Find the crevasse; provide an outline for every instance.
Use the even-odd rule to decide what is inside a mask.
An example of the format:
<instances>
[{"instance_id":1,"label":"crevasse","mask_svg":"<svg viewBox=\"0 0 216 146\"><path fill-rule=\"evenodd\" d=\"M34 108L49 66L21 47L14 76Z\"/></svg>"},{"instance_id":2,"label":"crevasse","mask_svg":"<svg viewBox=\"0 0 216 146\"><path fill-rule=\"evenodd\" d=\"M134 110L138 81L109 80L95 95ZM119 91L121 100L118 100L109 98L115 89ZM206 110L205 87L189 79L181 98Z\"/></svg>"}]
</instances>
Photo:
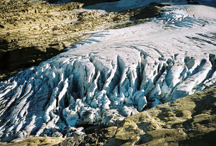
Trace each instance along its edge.
<instances>
[{"instance_id":1,"label":"crevasse","mask_svg":"<svg viewBox=\"0 0 216 146\"><path fill-rule=\"evenodd\" d=\"M216 60L215 56L216 52L215 45L216 31L215 22L207 19L199 19L185 15L185 10L176 6L174 11L163 14L161 18L154 18L150 22L127 28L115 30L92 32L92 36L72 46L65 52L60 54L53 58L42 63L36 67L32 67L24 71L20 72L15 76L4 82L0 82L0 136L3 141L9 141L15 138L31 135L42 136L46 135L51 136L56 132L60 132L65 136L72 136L75 134L85 134L78 128L71 128L88 125L114 125L126 117L165 102L168 102L205 89L216 85ZM208 24L203 27L203 23Z\"/></svg>"}]
</instances>

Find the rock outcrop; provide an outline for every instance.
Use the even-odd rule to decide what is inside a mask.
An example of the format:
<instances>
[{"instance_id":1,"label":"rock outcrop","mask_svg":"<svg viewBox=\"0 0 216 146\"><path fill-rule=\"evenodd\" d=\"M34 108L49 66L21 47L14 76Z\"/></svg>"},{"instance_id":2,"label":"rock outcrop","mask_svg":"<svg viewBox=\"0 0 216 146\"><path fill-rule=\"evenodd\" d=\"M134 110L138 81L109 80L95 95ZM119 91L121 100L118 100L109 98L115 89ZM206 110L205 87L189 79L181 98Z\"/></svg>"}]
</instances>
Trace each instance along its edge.
<instances>
[{"instance_id":1,"label":"rock outcrop","mask_svg":"<svg viewBox=\"0 0 216 146\"><path fill-rule=\"evenodd\" d=\"M33 137L31 138L21 139L17 139L13 141L10 143L0 143L0 146L30 146L28 145L33 146L42 146L40 145L52 146L56 144L58 144L64 140L65 140L65 138L53 137Z\"/></svg>"},{"instance_id":2,"label":"rock outcrop","mask_svg":"<svg viewBox=\"0 0 216 146\"><path fill-rule=\"evenodd\" d=\"M118 125L117 131L113 138L109 139L108 145L214 145L216 141L216 87L185 97L172 102L167 103L160 105L148 110L129 117L123 120L120 125Z\"/></svg>"},{"instance_id":3,"label":"rock outcrop","mask_svg":"<svg viewBox=\"0 0 216 146\"><path fill-rule=\"evenodd\" d=\"M61 5L54 6L50 5L44 1L38 1L34 2L26 1L18 1L14 0L8 1L5 0L0 2L0 20L1 24L0 37L0 66L1 80L7 78L11 73L19 71L33 65L38 65L42 61L49 59L49 58L58 54L67 46L85 37L83 36L78 36L82 33L75 33L74 29L78 29L76 30L79 31L80 27L76 27L76 28L71 25L73 21L77 19L77 15L74 11L82 7L82 3L72 3Z\"/></svg>"}]
</instances>

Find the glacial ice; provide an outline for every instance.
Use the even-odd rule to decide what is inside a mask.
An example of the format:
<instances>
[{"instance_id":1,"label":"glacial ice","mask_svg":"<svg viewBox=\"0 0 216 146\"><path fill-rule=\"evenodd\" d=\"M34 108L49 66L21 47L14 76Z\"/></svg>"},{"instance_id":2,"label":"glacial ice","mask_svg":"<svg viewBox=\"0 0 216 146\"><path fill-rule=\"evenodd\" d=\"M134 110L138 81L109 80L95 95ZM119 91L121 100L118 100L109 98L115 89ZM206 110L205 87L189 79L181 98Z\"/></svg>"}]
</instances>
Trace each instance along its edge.
<instances>
[{"instance_id":1,"label":"glacial ice","mask_svg":"<svg viewBox=\"0 0 216 146\"><path fill-rule=\"evenodd\" d=\"M15 76L6 81L0 83L0 133L1 141L9 141L15 138L31 135L42 136L64 136L83 135L85 130L79 126L92 125L111 125L116 124L126 117L162 103L171 101L216 85L216 47L215 43L216 37L216 24L215 20L190 17L187 13L184 6L173 6L164 8L173 10L163 14L161 18L153 18L150 22L122 29L92 32L92 36L68 48L66 52L60 54L42 63L38 66L20 72ZM206 25L203 26L204 21Z\"/></svg>"}]
</instances>

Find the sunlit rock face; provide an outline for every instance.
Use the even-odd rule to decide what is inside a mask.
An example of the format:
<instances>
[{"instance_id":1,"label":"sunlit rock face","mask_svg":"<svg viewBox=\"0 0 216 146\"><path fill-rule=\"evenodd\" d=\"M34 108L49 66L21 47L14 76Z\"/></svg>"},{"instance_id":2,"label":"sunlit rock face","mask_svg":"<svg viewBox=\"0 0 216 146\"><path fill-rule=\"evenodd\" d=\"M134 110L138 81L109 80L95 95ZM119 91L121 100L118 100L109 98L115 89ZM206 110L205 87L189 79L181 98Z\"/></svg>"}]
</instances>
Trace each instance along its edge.
<instances>
[{"instance_id":1,"label":"sunlit rock face","mask_svg":"<svg viewBox=\"0 0 216 146\"><path fill-rule=\"evenodd\" d=\"M68 48L67 51L49 60L42 63L37 67L32 67L24 71L20 72L15 76L4 82L0 82L0 136L2 141L9 141L15 138L31 135L42 136L51 136L57 133L63 136L69 136L85 134L83 128L73 128L85 125L114 125L126 117L162 103L171 101L216 85L216 46L215 42L216 36L216 24L215 20L207 18L201 18L187 14L187 6L172 6L163 8L168 11L161 14L162 18L153 18L149 22L135 26L116 30L112 30L92 32L92 36Z\"/></svg>"}]
</instances>

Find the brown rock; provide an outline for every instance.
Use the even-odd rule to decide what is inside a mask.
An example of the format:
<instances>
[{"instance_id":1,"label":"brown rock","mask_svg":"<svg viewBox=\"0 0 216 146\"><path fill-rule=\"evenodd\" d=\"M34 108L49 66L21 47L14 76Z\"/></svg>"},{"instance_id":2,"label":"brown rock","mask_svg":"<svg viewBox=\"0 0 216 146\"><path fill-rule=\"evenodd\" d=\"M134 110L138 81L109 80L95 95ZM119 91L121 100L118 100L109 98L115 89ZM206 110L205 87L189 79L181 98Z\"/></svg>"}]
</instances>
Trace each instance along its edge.
<instances>
[{"instance_id":1,"label":"brown rock","mask_svg":"<svg viewBox=\"0 0 216 146\"><path fill-rule=\"evenodd\" d=\"M124 145L177 145L181 144L194 145L198 144L205 145L211 145L215 144L216 140L216 102L216 88L212 88L205 91L200 92L196 94L185 97L172 102L157 106L153 108L127 118L119 125L116 133L113 138L108 140L108 145L113 145L113 143Z\"/></svg>"},{"instance_id":2,"label":"brown rock","mask_svg":"<svg viewBox=\"0 0 216 146\"><path fill-rule=\"evenodd\" d=\"M48 137L36 137L32 138L29 138L25 140L19 142L9 143L0 143L1 146L29 146L29 145L33 146L37 146L42 145L51 146L59 143L63 141L64 139L64 138Z\"/></svg>"},{"instance_id":3,"label":"brown rock","mask_svg":"<svg viewBox=\"0 0 216 146\"><path fill-rule=\"evenodd\" d=\"M70 137L66 139L57 145L55 146L60 146L77 145L83 145L87 146L94 145L100 146L104 145L107 141L107 139L112 137L115 134L116 130L117 127L113 126L113 127L102 128L101 126L97 127L98 126L93 126L86 129L86 131L87 135L80 136Z\"/></svg>"}]
</instances>

